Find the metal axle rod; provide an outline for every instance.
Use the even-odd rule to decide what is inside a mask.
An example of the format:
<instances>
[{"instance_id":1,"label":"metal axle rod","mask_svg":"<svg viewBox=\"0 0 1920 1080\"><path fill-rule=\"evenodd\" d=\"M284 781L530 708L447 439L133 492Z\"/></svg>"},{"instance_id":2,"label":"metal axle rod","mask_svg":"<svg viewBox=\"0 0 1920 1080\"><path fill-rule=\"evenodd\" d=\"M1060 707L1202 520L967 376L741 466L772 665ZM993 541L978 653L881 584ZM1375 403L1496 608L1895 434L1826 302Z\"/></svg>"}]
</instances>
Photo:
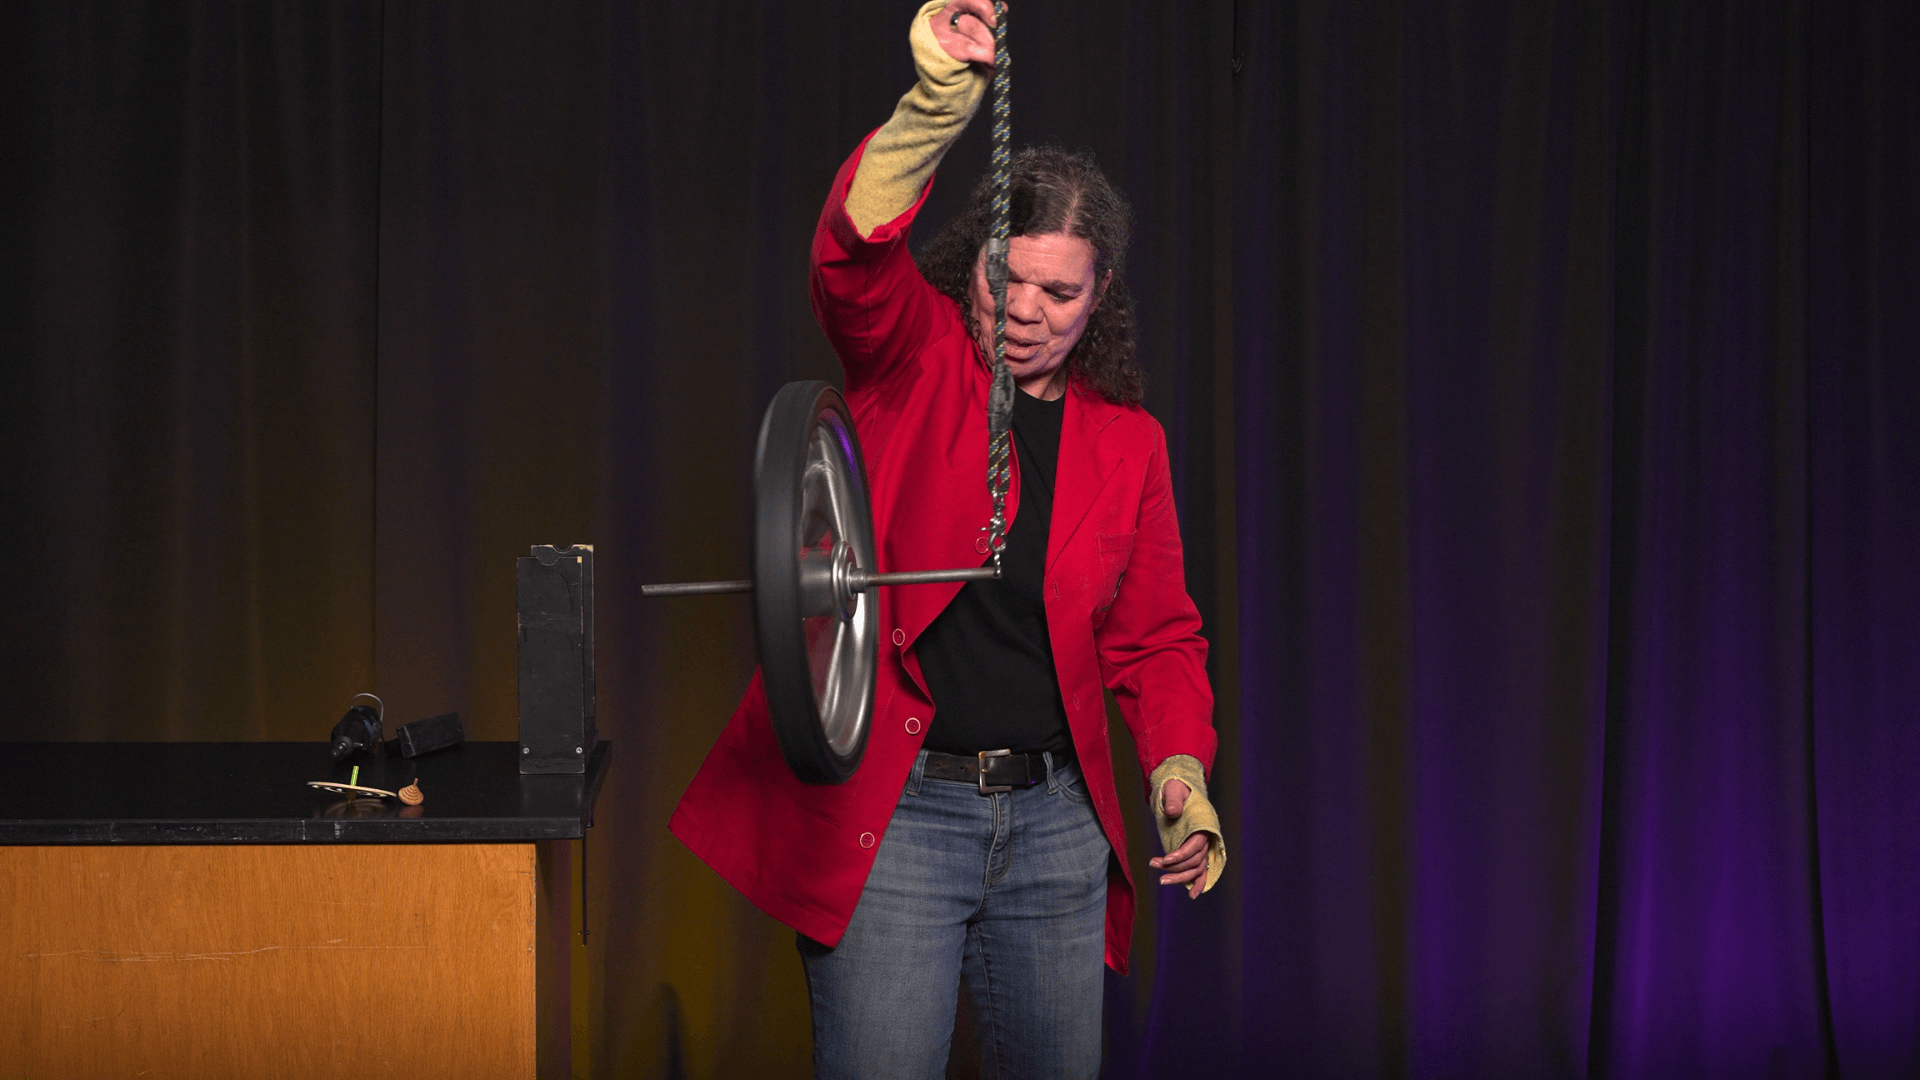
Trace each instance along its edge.
<instances>
[{"instance_id":1,"label":"metal axle rod","mask_svg":"<svg viewBox=\"0 0 1920 1080\"><path fill-rule=\"evenodd\" d=\"M996 564L971 568L873 573L853 569L850 575L852 587L858 591L870 585L903 585L999 579L1002 573Z\"/></svg>"},{"instance_id":2,"label":"metal axle rod","mask_svg":"<svg viewBox=\"0 0 1920 1080\"><path fill-rule=\"evenodd\" d=\"M848 584L856 593L870 586L886 586L1000 579L1000 567L989 565L970 568L872 573L855 569L848 574ZM692 582L643 585L641 591L643 597L658 597L744 593L753 592L752 580Z\"/></svg>"},{"instance_id":3,"label":"metal axle rod","mask_svg":"<svg viewBox=\"0 0 1920 1080\"><path fill-rule=\"evenodd\" d=\"M750 579L724 581L692 582L642 585L641 592L643 597L656 597L746 593L753 592L753 583Z\"/></svg>"}]
</instances>

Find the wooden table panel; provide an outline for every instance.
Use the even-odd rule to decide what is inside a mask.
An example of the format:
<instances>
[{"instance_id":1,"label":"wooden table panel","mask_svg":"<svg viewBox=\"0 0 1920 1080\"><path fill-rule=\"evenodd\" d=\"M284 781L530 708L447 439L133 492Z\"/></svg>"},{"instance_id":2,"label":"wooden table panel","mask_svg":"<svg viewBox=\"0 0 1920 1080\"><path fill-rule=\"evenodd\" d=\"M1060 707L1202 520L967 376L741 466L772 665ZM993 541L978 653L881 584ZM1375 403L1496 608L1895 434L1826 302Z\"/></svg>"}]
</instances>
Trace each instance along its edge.
<instances>
[{"instance_id":1,"label":"wooden table panel","mask_svg":"<svg viewBox=\"0 0 1920 1080\"><path fill-rule=\"evenodd\" d=\"M8 1076L108 1077L339 1076L362 1075L533 1077L536 1068L536 862L534 844L0 847L0 1059Z\"/></svg>"}]
</instances>

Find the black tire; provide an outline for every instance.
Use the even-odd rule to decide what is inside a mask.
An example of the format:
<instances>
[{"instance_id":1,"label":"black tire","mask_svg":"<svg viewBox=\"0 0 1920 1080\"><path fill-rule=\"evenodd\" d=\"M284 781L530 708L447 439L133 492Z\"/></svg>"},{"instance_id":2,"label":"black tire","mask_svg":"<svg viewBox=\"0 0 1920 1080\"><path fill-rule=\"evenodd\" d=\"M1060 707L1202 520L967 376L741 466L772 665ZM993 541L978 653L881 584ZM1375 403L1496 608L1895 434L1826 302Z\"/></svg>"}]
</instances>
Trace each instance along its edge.
<instances>
[{"instance_id":1,"label":"black tire","mask_svg":"<svg viewBox=\"0 0 1920 1080\"><path fill-rule=\"evenodd\" d=\"M762 677L774 730L784 757L796 777L809 784L839 784L851 778L861 761L870 729L878 630L877 603L870 590L858 597L855 613L846 618L811 616L803 609L800 556L810 544L817 547L823 525L849 544L859 567L874 569L874 544L867 478L850 411L837 389L823 381L803 381L784 385L766 409L755 457L755 620ZM837 470L831 513L820 512L821 469ZM817 667L822 654L834 658L824 678ZM818 456L814 477L808 475L810 453Z\"/></svg>"}]
</instances>

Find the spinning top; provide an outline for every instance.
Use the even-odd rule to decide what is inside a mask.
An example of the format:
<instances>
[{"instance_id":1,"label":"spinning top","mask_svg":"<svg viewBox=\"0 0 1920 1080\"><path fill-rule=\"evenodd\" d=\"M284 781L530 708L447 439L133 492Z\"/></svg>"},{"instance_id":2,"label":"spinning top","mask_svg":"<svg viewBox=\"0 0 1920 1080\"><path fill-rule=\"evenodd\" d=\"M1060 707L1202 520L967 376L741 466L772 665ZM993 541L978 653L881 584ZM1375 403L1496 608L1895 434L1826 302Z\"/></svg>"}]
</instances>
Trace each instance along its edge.
<instances>
[{"instance_id":1,"label":"spinning top","mask_svg":"<svg viewBox=\"0 0 1920 1080\"><path fill-rule=\"evenodd\" d=\"M401 802L409 806L417 806L424 802L424 796L419 787L417 779L398 791L398 797Z\"/></svg>"}]
</instances>

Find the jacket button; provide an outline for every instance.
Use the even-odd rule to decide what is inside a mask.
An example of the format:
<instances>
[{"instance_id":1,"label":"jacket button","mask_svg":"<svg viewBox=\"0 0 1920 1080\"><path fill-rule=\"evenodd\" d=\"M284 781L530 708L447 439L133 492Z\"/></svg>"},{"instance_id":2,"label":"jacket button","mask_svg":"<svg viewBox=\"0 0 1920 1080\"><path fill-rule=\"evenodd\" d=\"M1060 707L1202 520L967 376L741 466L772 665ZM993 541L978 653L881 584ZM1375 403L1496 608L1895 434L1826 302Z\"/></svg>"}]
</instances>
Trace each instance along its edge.
<instances>
[{"instance_id":1,"label":"jacket button","mask_svg":"<svg viewBox=\"0 0 1920 1080\"><path fill-rule=\"evenodd\" d=\"M989 552L990 546L989 538L983 534L976 538L976 551L981 554L985 554Z\"/></svg>"},{"instance_id":2,"label":"jacket button","mask_svg":"<svg viewBox=\"0 0 1920 1080\"><path fill-rule=\"evenodd\" d=\"M909 717L905 724L905 729L909 735L917 735L921 729L921 723L917 717Z\"/></svg>"},{"instance_id":3,"label":"jacket button","mask_svg":"<svg viewBox=\"0 0 1920 1080\"><path fill-rule=\"evenodd\" d=\"M866 849L871 849L875 843L875 836L870 832L863 832L859 838L859 842L862 847Z\"/></svg>"},{"instance_id":4,"label":"jacket button","mask_svg":"<svg viewBox=\"0 0 1920 1080\"><path fill-rule=\"evenodd\" d=\"M891 640L895 646L903 646L906 638L903 629L896 628L892 633Z\"/></svg>"}]
</instances>

